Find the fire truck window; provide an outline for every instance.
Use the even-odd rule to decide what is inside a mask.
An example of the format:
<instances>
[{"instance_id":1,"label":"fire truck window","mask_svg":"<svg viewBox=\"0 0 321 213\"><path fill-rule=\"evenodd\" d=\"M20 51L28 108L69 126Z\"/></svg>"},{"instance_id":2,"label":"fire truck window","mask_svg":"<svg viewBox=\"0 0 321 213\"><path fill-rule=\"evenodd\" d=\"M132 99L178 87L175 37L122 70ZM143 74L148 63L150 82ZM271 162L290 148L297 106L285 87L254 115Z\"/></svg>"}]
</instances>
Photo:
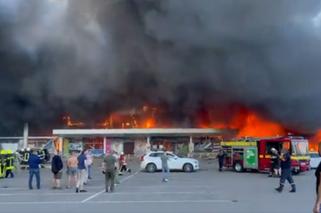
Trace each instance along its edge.
<instances>
[{"instance_id":1,"label":"fire truck window","mask_svg":"<svg viewBox=\"0 0 321 213\"><path fill-rule=\"evenodd\" d=\"M272 154L271 150L272 148L276 149L280 154L281 147L282 147L281 143L275 142L267 142L266 145L266 154Z\"/></svg>"},{"instance_id":2,"label":"fire truck window","mask_svg":"<svg viewBox=\"0 0 321 213\"><path fill-rule=\"evenodd\" d=\"M282 144L282 148L289 150L289 151L292 155L292 147L290 146L290 142L285 142L283 143Z\"/></svg>"},{"instance_id":3,"label":"fire truck window","mask_svg":"<svg viewBox=\"0 0 321 213\"><path fill-rule=\"evenodd\" d=\"M243 155L244 151L243 149L235 148L233 150L233 156L234 160L242 160L243 159Z\"/></svg>"}]
</instances>

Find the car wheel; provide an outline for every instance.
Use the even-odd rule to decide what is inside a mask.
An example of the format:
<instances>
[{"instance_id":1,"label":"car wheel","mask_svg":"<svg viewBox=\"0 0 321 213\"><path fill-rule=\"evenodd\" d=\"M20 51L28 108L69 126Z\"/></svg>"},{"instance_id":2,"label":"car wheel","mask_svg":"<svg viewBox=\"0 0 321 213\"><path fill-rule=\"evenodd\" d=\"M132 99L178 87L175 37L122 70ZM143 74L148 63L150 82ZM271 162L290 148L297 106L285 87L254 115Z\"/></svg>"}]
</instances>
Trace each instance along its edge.
<instances>
[{"instance_id":1,"label":"car wheel","mask_svg":"<svg viewBox=\"0 0 321 213\"><path fill-rule=\"evenodd\" d=\"M147 163L146 170L147 172L152 173L156 171L156 169L157 169L155 164L153 163L149 163L148 165Z\"/></svg>"},{"instance_id":2,"label":"car wheel","mask_svg":"<svg viewBox=\"0 0 321 213\"><path fill-rule=\"evenodd\" d=\"M193 172L193 168L192 164L188 163L183 166L183 171L186 172Z\"/></svg>"},{"instance_id":3,"label":"car wheel","mask_svg":"<svg viewBox=\"0 0 321 213\"><path fill-rule=\"evenodd\" d=\"M242 172L243 171L243 167L240 162L236 162L234 165L234 170L237 172Z\"/></svg>"}]
</instances>

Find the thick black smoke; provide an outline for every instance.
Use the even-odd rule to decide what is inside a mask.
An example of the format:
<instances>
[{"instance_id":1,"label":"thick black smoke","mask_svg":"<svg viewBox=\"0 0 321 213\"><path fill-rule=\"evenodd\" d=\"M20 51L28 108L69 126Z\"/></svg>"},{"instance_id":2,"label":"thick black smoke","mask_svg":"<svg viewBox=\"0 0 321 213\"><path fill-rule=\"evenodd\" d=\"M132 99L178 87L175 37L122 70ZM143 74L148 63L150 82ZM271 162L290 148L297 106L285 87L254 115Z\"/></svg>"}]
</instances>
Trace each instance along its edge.
<instances>
[{"instance_id":1,"label":"thick black smoke","mask_svg":"<svg viewBox=\"0 0 321 213\"><path fill-rule=\"evenodd\" d=\"M272 0L268 1L246 0L236 1L226 0L21 0L0 0L0 134L20 134L23 123L28 120L35 131L59 127L59 121L64 112L70 112L75 118L94 122L112 111L140 106L147 102L156 105L166 105L168 112L174 120L184 126L192 126L193 120L192 115L200 108L207 106L238 104L256 110L262 114L282 123L288 128L313 131L321 127L321 3L317 0Z\"/></svg>"}]
</instances>

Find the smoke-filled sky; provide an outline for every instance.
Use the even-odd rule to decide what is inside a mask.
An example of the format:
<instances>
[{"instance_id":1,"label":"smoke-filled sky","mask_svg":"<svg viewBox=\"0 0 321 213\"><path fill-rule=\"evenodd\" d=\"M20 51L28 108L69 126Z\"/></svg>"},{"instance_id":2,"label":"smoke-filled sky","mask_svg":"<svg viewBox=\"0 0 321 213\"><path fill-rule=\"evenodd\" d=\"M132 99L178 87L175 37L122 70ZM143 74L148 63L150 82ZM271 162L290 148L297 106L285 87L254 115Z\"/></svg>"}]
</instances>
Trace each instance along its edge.
<instances>
[{"instance_id":1,"label":"smoke-filled sky","mask_svg":"<svg viewBox=\"0 0 321 213\"><path fill-rule=\"evenodd\" d=\"M321 2L317 0L272 0L266 1L248 0L56 0L0 0L0 134L21 134L23 123L29 121L33 130L40 131L57 126L62 115L67 112L82 120L92 121L107 115L109 112L141 106L146 103L166 106L173 121L193 126L191 115L200 108L207 106L238 104L255 110L263 115L280 122L288 128L310 132L321 128Z\"/></svg>"}]
</instances>

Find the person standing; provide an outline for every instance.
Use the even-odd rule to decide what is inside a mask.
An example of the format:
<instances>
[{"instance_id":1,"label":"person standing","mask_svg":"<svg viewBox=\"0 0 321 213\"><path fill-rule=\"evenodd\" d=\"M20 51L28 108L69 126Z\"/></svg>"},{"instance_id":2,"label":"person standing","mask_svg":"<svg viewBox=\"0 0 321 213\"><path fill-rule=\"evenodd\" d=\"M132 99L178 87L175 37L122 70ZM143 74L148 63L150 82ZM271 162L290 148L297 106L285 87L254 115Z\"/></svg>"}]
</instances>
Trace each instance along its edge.
<instances>
[{"instance_id":1,"label":"person standing","mask_svg":"<svg viewBox=\"0 0 321 213\"><path fill-rule=\"evenodd\" d=\"M59 153L56 152L52 159L51 166L51 170L53 174L53 189L61 189L61 179L62 175L63 163L61 158L59 154Z\"/></svg>"},{"instance_id":2,"label":"person standing","mask_svg":"<svg viewBox=\"0 0 321 213\"><path fill-rule=\"evenodd\" d=\"M271 168L270 173L268 177L272 177L274 176L279 177L280 175L280 158L278 152L275 148L271 148Z\"/></svg>"},{"instance_id":3,"label":"person standing","mask_svg":"<svg viewBox=\"0 0 321 213\"><path fill-rule=\"evenodd\" d=\"M119 159L119 162L120 174L122 174L122 172L129 172L130 174L131 170L129 168L128 170L127 163L127 159L125 154L123 153L125 152L121 152Z\"/></svg>"},{"instance_id":4,"label":"person standing","mask_svg":"<svg viewBox=\"0 0 321 213\"><path fill-rule=\"evenodd\" d=\"M115 165L117 161L116 157L112 154L111 153L107 153L104 159L103 172L104 170L105 178L105 191L108 192L114 192L115 184L115 180L116 170Z\"/></svg>"},{"instance_id":5,"label":"person standing","mask_svg":"<svg viewBox=\"0 0 321 213\"><path fill-rule=\"evenodd\" d=\"M289 151L286 149L282 149L280 158L281 162L281 172L280 183L279 187L275 189L277 191L281 193L283 191L284 185L286 180L290 183L292 188L290 191L292 193L296 192L296 187L294 181L292 177L291 164L291 157Z\"/></svg>"},{"instance_id":6,"label":"person standing","mask_svg":"<svg viewBox=\"0 0 321 213\"><path fill-rule=\"evenodd\" d=\"M119 177L120 173L119 175L119 168L120 170L119 165L119 161L120 157L118 153L119 152L113 151L113 156L115 157L116 161L114 167L115 165L115 172L114 183L116 184L120 184Z\"/></svg>"},{"instance_id":7,"label":"person standing","mask_svg":"<svg viewBox=\"0 0 321 213\"><path fill-rule=\"evenodd\" d=\"M316 199L313 210L313 213L320 213L321 211L320 212L321 198L321 183L320 185L321 181L321 164L320 162L315 172L316 180Z\"/></svg>"},{"instance_id":8,"label":"person standing","mask_svg":"<svg viewBox=\"0 0 321 213\"><path fill-rule=\"evenodd\" d=\"M5 152L6 154L5 150L1 150L0 153L0 178L4 178L6 174L6 156Z\"/></svg>"},{"instance_id":9,"label":"person standing","mask_svg":"<svg viewBox=\"0 0 321 213\"><path fill-rule=\"evenodd\" d=\"M71 155L68 159L66 165L67 163L67 174L68 178L67 182L67 188L71 188L69 187L73 186L75 187L77 183L77 170L78 164L77 153L74 151L72 151Z\"/></svg>"},{"instance_id":10,"label":"person standing","mask_svg":"<svg viewBox=\"0 0 321 213\"><path fill-rule=\"evenodd\" d=\"M41 160L37 154L36 156L36 151L34 150L32 150L30 154L28 159L29 171L29 189L32 190L33 188L32 184L33 178L33 176L36 176L37 189L40 189L40 171L39 167L41 163Z\"/></svg>"},{"instance_id":11,"label":"person standing","mask_svg":"<svg viewBox=\"0 0 321 213\"><path fill-rule=\"evenodd\" d=\"M223 168L224 163L225 153L223 149L220 149L218 155L217 155L219 166L219 171L221 172Z\"/></svg>"},{"instance_id":12,"label":"person standing","mask_svg":"<svg viewBox=\"0 0 321 213\"><path fill-rule=\"evenodd\" d=\"M162 174L163 176L162 181L164 182L168 182L169 174L170 170L169 172L168 161L168 157L166 152L164 151L162 155L161 154L162 170Z\"/></svg>"},{"instance_id":13,"label":"person standing","mask_svg":"<svg viewBox=\"0 0 321 213\"><path fill-rule=\"evenodd\" d=\"M13 171L15 168L14 164L15 158L15 157L11 150L7 150L6 168L6 173L5 178L8 178L10 176L12 178L14 178L14 174Z\"/></svg>"},{"instance_id":14,"label":"person standing","mask_svg":"<svg viewBox=\"0 0 321 213\"><path fill-rule=\"evenodd\" d=\"M86 159L87 173L87 177L85 183L86 181L87 183L88 179L92 179L92 171L93 157L90 151L91 150L87 150L85 154L86 154Z\"/></svg>"},{"instance_id":15,"label":"person standing","mask_svg":"<svg viewBox=\"0 0 321 213\"><path fill-rule=\"evenodd\" d=\"M84 149L78 157L77 160L78 160L78 164L77 169L78 167L77 178L76 193L81 192L87 192L87 191L83 189L84 183L85 182L87 173L86 168L86 160L85 151Z\"/></svg>"}]
</instances>

